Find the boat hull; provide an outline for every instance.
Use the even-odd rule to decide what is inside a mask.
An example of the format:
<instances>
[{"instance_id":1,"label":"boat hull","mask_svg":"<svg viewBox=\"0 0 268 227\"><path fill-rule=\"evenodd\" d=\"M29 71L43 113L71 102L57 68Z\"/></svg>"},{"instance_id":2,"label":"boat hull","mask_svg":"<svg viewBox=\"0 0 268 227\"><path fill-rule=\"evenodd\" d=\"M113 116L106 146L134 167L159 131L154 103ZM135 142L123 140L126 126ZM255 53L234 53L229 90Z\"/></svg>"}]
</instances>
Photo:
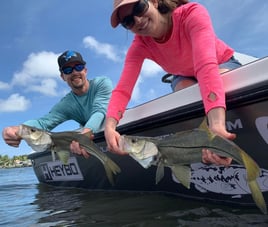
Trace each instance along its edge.
<instances>
[{"instance_id":1,"label":"boat hull","mask_svg":"<svg viewBox=\"0 0 268 227\"><path fill-rule=\"evenodd\" d=\"M56 186L85 188L90 190L131 191L140 191L161 192L175 194L180 196L216 202L251 206L255 206L247 184L245 168L234 162L227 168L220 166L195 163L191 165L192 172L190 189L185 188L172 174L170 168L165 168L165 174L163 179L157 184L155 183L156 167L152 166L147 169L145 169L129 156L124 156L116 155L106 151L106 145L103 132L97 133L94 140L110 158L116 162L121 168L121 173L115 176L115 185L111 185L107 178L102 164L99 160L92 156L88 159L78 156L72 154L68 164L64 165L58 160L52 161L51 152L34 153L29 156L33 163L33 167L37 177L40 182ZM229 132L237 133L237 137L234 142L244 150L257 162L261 169L260 177L257 180L264 195L266 201L268 201L268 85L268 79L263 79L247 86L243 86L237 89L232 89L227 92L227 128ZM177 108L167 107L162 111L159 111L159 103L161 99L147 103L140 107L129 110L125 121L118 127L118 131L122 134L146 136L158 136L195 128L199 126L204 117L204 111L202 102L200 96L193 102L175 107ZM172 103L176 102L180 96L182 98L186 96L179 93L169 95L168 100ZM154 114L149 114L149 116L142 117L137 115L151 111L151 104L158 107ZM195 90L189 90L185 92L195 93ZM268 59L263 62L267 66ZM268 78L267 73L265 78ZM228 81L228 76L225 82Z\"/></svg>"}]
</instances>

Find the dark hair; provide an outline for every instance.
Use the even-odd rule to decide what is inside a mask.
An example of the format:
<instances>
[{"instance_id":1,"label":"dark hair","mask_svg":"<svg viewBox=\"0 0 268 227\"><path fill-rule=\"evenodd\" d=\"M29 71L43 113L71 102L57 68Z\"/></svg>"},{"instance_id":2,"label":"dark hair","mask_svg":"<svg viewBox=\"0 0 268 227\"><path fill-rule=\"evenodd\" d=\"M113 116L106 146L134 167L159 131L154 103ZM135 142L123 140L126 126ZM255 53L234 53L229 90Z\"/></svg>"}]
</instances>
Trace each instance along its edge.
<instances>
[{"instance_id":1,"label":"dark hair","mask_svg":"<svg viewBox=\"0 0 268 227\"><path fill-rule=\"evenodd\" d=\"M158 0L158 10L161 14L165 14L170 12L174 10L176 8L180 6L189 2L189 0Z\"/></svg>"}]
</instances>

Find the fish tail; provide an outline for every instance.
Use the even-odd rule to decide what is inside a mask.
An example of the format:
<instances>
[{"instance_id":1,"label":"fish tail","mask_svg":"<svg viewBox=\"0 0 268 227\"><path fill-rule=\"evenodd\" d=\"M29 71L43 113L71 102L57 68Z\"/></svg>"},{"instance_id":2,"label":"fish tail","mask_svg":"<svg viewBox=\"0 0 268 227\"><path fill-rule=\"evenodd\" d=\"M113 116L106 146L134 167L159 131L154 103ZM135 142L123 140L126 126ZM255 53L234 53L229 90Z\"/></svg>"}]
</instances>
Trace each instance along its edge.
<instances>
[{"instance_id":1,"label":"fish tail","mask_svg":"<svg viewBox=\"0 0 268 227\"><path fill-rule=\"evenodd\" d=\"M265 201L262 193L258 184L256 180L256 178L258 178L260 174L260 169L256 162L245 152L241 149L239 149L241 157L246 169L247 173L247 177L249 188L250 188L253 199L255 202L258 208L265 214L267 214L267 210Z\"/></svg>"},{"instance_id":2,"label":"fish tail","mask_svg":"<svg viewBox=\"0 0 268 227\"><path fill-rule=\"evenodd\" d=\"M106 174L110 183L113 185L116 183L114 183L113 174L117 174L121 172L121 170L119 166L113 161L110 159L108 157L104 164L104 169L105 167Z\"/></svg>"},{"instance_id":3,"label":"fish tail","mask_svg":"<svg viewBox=\"0 0 268 227\"><path fill-rule=\"evenodd\" d=\"M109 159L106 161L107 164L110 168L113 173L113 174L117 174L121 172L121 169L120 168L113 160Z\"/></svg>"},{"instance_id":4,"label":"fish tail","mask_svg":"<svg viewBox=\"0 0 268 227\"><path fill-rule=\"evenodd\" d=\"M247 178L249 182L252 181L254 181L258 176L259 178L260 173L260 169L257 163L245 152L240 148L239 149L240 155L242 159L242 160L247 172Z\"/></svg>"},{"instance_id":5,"label":"fish tail","mask_svg":"<svg viewBox=\"0 0 268 227\"><path fill-rule=\"evenodd\" d=\"M81 146L90 154L93 155L101 161L103 165L106 172L107 177L109 181L112 185L114 185L113 174L116 174L121 172L121 170L119 166L111 159L105 154L101 151L99 147L93 142L91 144L86 146L84 145Z\"/></svg>"},{"instance_id":6,"label":"fish tail","mask_svg":"<svg viewBox=\"0 0 268 227\"><path fill-rule=\"evenodd\" d=\"M265 201L262 193L256 180L252 180L254 181L249 181L248 184L252 194L253 199L255 202L258 208L265 214L267 214L267 209Z\"/></svg>"}]
</instances>

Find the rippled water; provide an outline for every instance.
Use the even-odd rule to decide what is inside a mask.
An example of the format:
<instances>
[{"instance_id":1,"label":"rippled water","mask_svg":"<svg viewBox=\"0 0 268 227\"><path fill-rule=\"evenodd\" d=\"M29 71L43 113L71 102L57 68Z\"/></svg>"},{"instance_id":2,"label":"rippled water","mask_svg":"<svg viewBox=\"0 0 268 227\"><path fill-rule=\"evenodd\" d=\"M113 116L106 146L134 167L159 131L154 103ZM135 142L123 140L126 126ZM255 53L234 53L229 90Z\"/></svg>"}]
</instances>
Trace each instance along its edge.
<instances>
[{"instance_id":1,"label":"rippled water","mask_svg":"<svg viewBox=\"0 0 268 227\"><path fill-rule=\"evenodd\" d=\"M262 215L257 208L244 208L221 206L218 204L207 204L204 202L181 199L177 197L157 194L142 193L95 192L78 189L57 188L39 184L35 176L32 168L18 168L16 169L0 169L0 226L16 226L20 227L29 226L33 227L38 226L46 227L51 226L98 226L146 227L199 226L242 226L268 226L268 215Z\"/></svg>"}]
</instances>

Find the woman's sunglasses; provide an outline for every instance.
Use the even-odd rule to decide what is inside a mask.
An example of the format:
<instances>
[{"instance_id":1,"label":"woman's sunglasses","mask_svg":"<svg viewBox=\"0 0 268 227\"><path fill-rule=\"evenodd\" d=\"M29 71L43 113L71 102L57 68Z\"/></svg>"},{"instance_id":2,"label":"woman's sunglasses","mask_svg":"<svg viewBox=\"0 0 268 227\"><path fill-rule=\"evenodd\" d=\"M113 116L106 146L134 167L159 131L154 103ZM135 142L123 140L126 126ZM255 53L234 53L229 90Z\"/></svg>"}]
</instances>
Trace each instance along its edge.
<instances>
[{"instance_id":1,"label":"woman's sunglasses","mask_svg":"<svg viewBox=\"0 0 268 227\"><path fill-rule=\"evenodd\" d=\"M69 66L64 68L62 68L62 72L65 74L67 74L67 75L72 73L74 69L75 70L79 72L82 71L85 67L85 65L83 64L76 64L78 65L74 65L73 67Z\"/></svg>"},{"instance_id":2,"label":"woman's sunglasses","mask_svg":"<svg viewBox=\"0 0 268 227\"><path fill-rule=\"evenodd\" d=\"M135 21L134 16L141 17L146 13L149 7L149 5L148 0L141 0L135 4L133 8L132 14L127 16L122 19L124 20L120 20L119 15L118 16L120 22L123 27L127 29L132 29L133 25L134 27Z\"/></svg>"}]
</instances>

